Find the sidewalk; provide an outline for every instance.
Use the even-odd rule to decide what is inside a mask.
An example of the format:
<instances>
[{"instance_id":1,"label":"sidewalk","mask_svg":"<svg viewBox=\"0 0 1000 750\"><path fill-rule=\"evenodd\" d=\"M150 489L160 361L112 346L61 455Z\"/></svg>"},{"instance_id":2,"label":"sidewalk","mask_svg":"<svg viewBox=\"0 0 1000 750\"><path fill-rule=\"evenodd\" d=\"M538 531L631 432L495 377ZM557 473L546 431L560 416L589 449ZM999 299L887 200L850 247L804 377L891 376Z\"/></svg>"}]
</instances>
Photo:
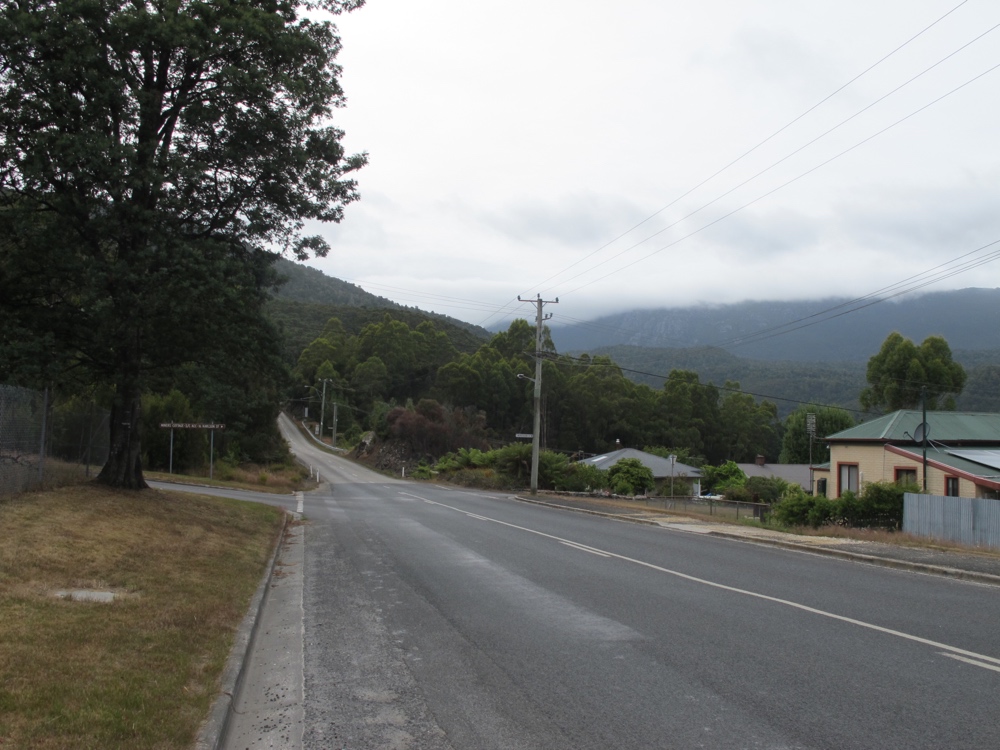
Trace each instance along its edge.
<instances>
[{"instance_id":1,"label":"sidewalk","mask_svg":"<svg viewBox=\"0 0 1000 750\"><path fill-rule=\"evenodd\" d=\"M750 526L716 522L706 519L646 509L612 499L571 497L542 492L535 497L516 495L520 501L613 518L624 521L658 526L691 533L697 533L843 558L865 563L955 578L1000 586L1000 552L969 550L957 551L912 547L842 538L799 535Z\"/></svg>"}]
</instances>

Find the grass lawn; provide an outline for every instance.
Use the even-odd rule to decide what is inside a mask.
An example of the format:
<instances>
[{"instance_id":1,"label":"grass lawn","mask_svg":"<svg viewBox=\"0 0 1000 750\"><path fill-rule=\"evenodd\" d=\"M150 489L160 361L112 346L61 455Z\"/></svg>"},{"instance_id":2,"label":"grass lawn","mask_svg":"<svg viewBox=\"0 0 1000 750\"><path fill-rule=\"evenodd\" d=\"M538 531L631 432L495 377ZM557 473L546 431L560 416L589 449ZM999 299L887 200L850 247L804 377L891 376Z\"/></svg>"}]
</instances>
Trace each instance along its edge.
<instances>
[{"instance_id":1,"label":"grass lawn","mask_svg":"<svg viewBox=\"0 0 1000 750\"><path fill-rule=\"evenodd\" d=\"M267 505L153 490L130 494L92 484L21 495L0 503L0 748L190 748L201 723L207 717L236 629L261 578L280 531L282 510ZM121 595L111 603L77 602L56 598L54 591L91 588Z\"/></svg>"}]
</instances>

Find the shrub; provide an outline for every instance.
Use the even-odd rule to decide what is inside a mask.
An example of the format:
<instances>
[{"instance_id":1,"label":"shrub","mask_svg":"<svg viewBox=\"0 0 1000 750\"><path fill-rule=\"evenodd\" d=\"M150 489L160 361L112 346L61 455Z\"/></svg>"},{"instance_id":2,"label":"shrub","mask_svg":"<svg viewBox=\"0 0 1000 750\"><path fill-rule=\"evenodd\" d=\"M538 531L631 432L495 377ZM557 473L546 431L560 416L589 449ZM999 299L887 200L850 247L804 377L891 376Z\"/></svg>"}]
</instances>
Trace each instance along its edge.
<instances>
[{"instance_id":1,"label":"shrub","mask_svg":"<svg viewBox=\"0 0 1000 750\"><path fill-rule=\"evenodd\" d=\"M919 492L919 487L912 485L903 485L892 482L873 482L865 485L861 497L861 511L854 525L892 529L901 529L904 503L904 493L909 492Z\"/></svg>"},{"instance_id":2,"label":"shrub","mask_svg":"<svg viewBox=\"0 0 1000 750\"><path fill-rule=\"evenodd\" d=\"M807 515L807 521L810 526L814 528L818 528L829 523L836 513L835 501L830 500L824 496L807 496L811 502Z\"/></svg>"},{"instance_id":3,"label":"shrub","mask_svg":"<svg viewBox=\"0 0 1000 750\"><path fill-rule=\"evenodd\" d=\"M749 477L744 486L755 502L773 503L779 500L784 492L789 487L789 483L778 477Z\"/></svg>"},{"instance_id":4,"label":"shrub","mask_svg":"<svg viewBox=\"0 0 1000 750\"><path fill-rule=\"evenodd\" d=\"M789 487L773 510L775 519L782 524L790 526L811 526L815 528L831 523L852 527L897 529L901 527L904 493L916 489L889 482L876 482L867 484L860 496L846 491L840 499L830 500L823 496L809 496L797 484Z\"/></svg>"},{"instance_id":5,"label":"shrub","mask_svg":"<svg viewBox=\"0 0 1000 750\"><path fill-rule=\"evenodd\" d=\"M773 508L773 516L778 523L787 526L806 526L809 522L809 512L815 498L807 494L804 489L797 485L787 487L780 500Z\"/></svg>"},{"instance_id":6,"label":"shrub","mask_svg":"<svg viewBox=\"0 0 1000 750\"><path fill-rule=\"evenodd\" d=\"M538 479L538 486L546 488L554 489L566 473L569 462L568 457L564 454L548 450L540 452L539 456Z\"/></svg>"},{"instance_id":7,"label":"shrub","mask_svg":"<svg viewBox=\"0 0 1000 750\"><path fill-rule=\"evenodd\" d=\"M519 480L530 477L530 472L532 453L532 445L524 443L513 443L490 452L491 456L490 464L500 473L506 474Z\"/></svg>"},{"instance_id":8,"label":"shrub","mask_svg":"<svg viewBox=\"0 0 1000 750\"><path fill-rule=\"evenodd\" d=\"M607 470L608 483L613 492L620 495L633 495L653 488L655 484L652 471L637 459L626 458L619 461Z\"/></svg>"},{"instance_id":9,"label":"shrub","mask_svg":"<svg viewBox=\"0 0 1000 750\"><path fill-rule=\"evenodd\" d=\"M415 478L424 479L431 479L433 475L433 471L429 465L425 462L421 461L416 468L411 471L411 476Z\"/></svg>"},{"instance_id":10,"label":"shrub","mask_svg":"<svg viewBox=\"0 0 1000 750\"><path fill-rule=\"evenodd\" d=\"M740 487L745 485L747 477L734 461L728 461L717 467L707 466L702 467L705 488L711 490L722 493L729 487Z\"/></svg>"},{"instance_id":11,"label":"shrub","mask_svg":"<svg viewBox=\"0 0 1000 750\"><path fill-rule=\"evenodd\" d=\"M583 492L601 489L607 486L607 474L592 464L578 463L570 463L565 469L562 475L556 482L555 489L573 492Z\"/></svg>"},{"instance_id":12,"label":"shrub","mask_svg":"<svg viewBox=\"0 0 1000 750\"><path fill-rule=\"evenodd\" d=\"M656 490L657 494L663 496L692 496L692 484L690 480L680 477L674 477L673 482L668 478L659 480L659 485ZM671 491L671 484L672 486L672 494Z\"/></svg>"},{"instance_id":13,"label":"shrub","mask_svg":"<svg viewBox=\"0 0 1000 750\"><path fill-rule=\"evenodd\" d=\"M726 500L730 501L745 502L754 502L754 496L750 490L746 487L736 486L731 486L726 488L723 494Z\"/></svg>"}]
</instances>

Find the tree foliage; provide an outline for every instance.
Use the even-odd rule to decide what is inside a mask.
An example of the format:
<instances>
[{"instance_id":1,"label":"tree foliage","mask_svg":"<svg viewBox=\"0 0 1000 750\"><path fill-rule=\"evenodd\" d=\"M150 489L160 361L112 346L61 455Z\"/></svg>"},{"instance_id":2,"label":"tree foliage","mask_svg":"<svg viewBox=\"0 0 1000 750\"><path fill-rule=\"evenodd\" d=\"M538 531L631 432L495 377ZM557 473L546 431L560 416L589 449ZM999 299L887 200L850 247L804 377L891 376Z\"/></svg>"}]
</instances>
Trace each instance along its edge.
<instances>
[{"instance_id":1,"label":"tree foliage","mask_svg":"<svg viewBox=\"0 0 1000 750\"><path fill-rule=\"evenodd\" d=\"M730 487L743 487L748 479L745 474L734 461L726 461L717 466L706 466L702 468L703 474L703 487L716 492L723 492Z\"/></svg>"},{"instance_id":2,"label":"tree foliage","mask_svg":"<svg viewBox=\"0 0 1000 750\"><path fill-rule=\"evenodd\" d=\"M623 458L607 469L607 483L613 492L622 495L631 495L642 494L654 488L655 483L652 471L635 458Z\"/></svg>"},{"instance_id":3,"label":"tree foliage","mask_svg":"<svg viewBox=\"0 0 1000 750\"><path fill-rule=\"evenodd\" d=\"M343 100L334 60L340 44L332 24L300 18L295 1L11 0L0 11L0 224L3 279L0 301L12 332L0 340L4 369L50 380L75 367L112 386L111 453L100 479L114 485L142 488L139 430L140 399L149 372L223 358L239 346L249 355L263 350L253 334L269 329L261 315L277 251L302 257L327 250L321 239L300 234L306 220L338 221L357 192L347 174L363 164L364 156L346 157L330 117ZM317 4L337 13L360 3L329 0Z\"/></svg>"},{"instance_id":4,"label":"tree foliage","mask_svg":"<svg viewBox=\"0 0 1000 750\"><path fill-rule=\"evenodd\" d=\"M827 436L854 426L855 421L852 415L846 410L815 405L805 405L798 408L785 419L779 462L783 463L802 464L807 463L811 460L813 464L820 464L829 461L829 448L824 439ZM810 448L810 437L807 431L807 417L810 413L815 414L815 437Z\"/></svg>"},{"instance_id":5,"label":"tree foliage","mask_svg":"<svg viewBox=\"0 0 1000 750\"><path fill-rule=\"evenodd\" d=\"M893 332L886 339L878 353L869 359L866 378L869 385L860 394L861 405L867 411L880 410L891 411L916 408L925 394L927 409L954 409L954 397L961 393L965 385L966 375L964 368L952 359L952 353L945 339L939 336L931 336L925 339L919 347L897 332Z\"/></svg>"},{"instance_id":6,"label":"tree foliage","mask_svg":"<svg viewBox=\"0 0 1000 750\"><path fill-rule=\"evenodd\" d=\"M571 357L558 354L543 342L541 421L541 445L568 454L593 454L611 450L619 443L625 446L672 446L662 455L676 454L682 462L698 465L729 460L752 461L758 453L777 458L782 428L774 404L741 391L737 383L727 383L725 390L699 380L697 372L672 370L660 390L632 381L610 357ZM514 321L507 331L498 333L474 352L458 354L445 335L427 321L412 329L389 312L377 323L367 325L356 335L346 335L338 321L332 318L321 336L306 346L298 360L297 373L308 383L316 384L316 373L329 361L352 390L338 393L338 399L345 398L356 408L370 412L381 399L393 406L430 397L450 407L475 409L484 415L490 439L501 443L533 430L532 382L518 376L534 377L533 330L524 320ZM376 418L373 428L387 434Z\"/></svg>"}]
</instances>

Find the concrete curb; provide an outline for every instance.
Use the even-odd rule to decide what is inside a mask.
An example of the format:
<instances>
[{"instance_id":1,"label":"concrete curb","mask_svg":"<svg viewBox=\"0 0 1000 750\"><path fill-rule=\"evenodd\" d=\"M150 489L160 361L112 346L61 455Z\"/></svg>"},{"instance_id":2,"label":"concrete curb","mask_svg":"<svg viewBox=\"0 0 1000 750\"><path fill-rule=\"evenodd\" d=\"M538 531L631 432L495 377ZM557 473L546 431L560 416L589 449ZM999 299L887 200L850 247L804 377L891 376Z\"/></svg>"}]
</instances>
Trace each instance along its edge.
<instances>
[{"instance_id":1,"label":"concrete curb","mask_svg":"<svg viewBox=\"0 0 1000 750\"><path fill-rule=\"evenodd\" d=\"M761 544L838 558L896 569L922 573L986 584L1000 586L1000 576L948 567L908 561L818 546L801 544L784 540L755 537L748 537L723 531L710 531L708 535L740 541Z\"/></svg>"},{"instance_id":2,"label":"concrete curb","mask_svg":"<svg viewBox=\"0 0 1000 750\"><path fill-rule=\"evenodd\" d=\"M888 558L813 545L802 544L780 539L773 539L743 535L721 531L709 531L706 535L754 544L759 544L821 555L890 568L934 575L996 586L1000 586L1000 576L948 567ZM661 523L650 519L631 517L617 514L578 508L514 495L514 499L522 502L628 522L665 528Z\"/></svg>"},{"instance_id":3,"label":"concrete curb","mask_svg":"<svg viewBox=\"0 0 1000 750\"><path fill-rule=\"evenodd\" d=\"M268 565L235 636L234 641L220 680L220 691L212 706L207 719L200 729L194 747L198 750L220 750L223 746L234 707L234 703L242 684L247 658L251 652L261 614L267 599L267 594L291 514L285 511L282 526Z\"/></svg>"}]
</instances>

